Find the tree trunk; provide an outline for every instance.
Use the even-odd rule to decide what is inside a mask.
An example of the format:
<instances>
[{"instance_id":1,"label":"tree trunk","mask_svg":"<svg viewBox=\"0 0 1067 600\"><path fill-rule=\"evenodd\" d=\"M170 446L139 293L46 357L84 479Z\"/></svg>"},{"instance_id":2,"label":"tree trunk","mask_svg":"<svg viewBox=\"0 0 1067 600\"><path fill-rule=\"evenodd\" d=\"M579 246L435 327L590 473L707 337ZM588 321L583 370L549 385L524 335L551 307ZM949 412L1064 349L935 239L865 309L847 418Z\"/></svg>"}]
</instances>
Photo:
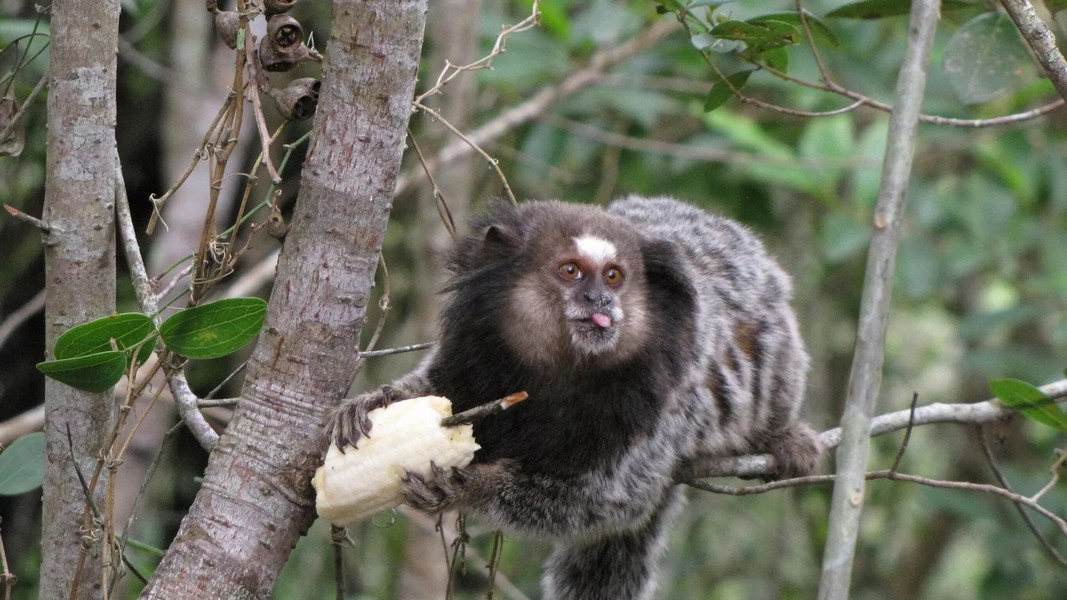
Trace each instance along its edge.
<instances>
[{"instance_id":1,"label":"tree trunk","mask_svg":"<svg viewBox=\"0 0 1067 600\"><path fill-rule=\"evenodd\" d=\"M282 252L264 330L248 364L246 383L234 417L212 454L202 488L142 598L268 598L274 580L298 538L315 519L310 477L319 463L325 442L319 436L330 410L346 393L357 356L358 341L399 168L425 25L426 0L335 0L322 92L291 229Z\"/></svg>"},{"instance_id":2,"label":"tree trunk","mask_svg":"<svg viewBox=\"0 0 1067 600\"><path fill-rule=\"evenodd\" d=\"M118 0L87 2L57 0L52 6L49 78L46 188L43 220L50 228L44 239L46 272L46 347L51 349L59 335L71 327L115 312L115 269L114 216L115 188L116 56L119 13ZM81 531L87 504L72 459L72 453L86 479L92 475L97 457L115 421L111 392L89 394L47 378L45 386L46 429L46 472L43 493L42 559L40 590L41 599L98 598L102 596L100 532ZM107 470L95 487L94 502L102 508ZM89 552L82 554L82 538L97 540L86 544Z\"/></svg>"}]
</instances>

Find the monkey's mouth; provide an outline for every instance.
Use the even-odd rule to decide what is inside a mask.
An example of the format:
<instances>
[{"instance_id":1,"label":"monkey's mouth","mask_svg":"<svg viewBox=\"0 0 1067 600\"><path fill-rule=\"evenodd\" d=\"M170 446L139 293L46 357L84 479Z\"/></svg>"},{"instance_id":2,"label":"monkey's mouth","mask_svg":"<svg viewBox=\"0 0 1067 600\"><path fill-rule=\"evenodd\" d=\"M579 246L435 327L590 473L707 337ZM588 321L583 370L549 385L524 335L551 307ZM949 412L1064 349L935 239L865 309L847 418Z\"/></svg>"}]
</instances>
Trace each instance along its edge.
<instances>
[{"instance_id":1,"label":"monkey's mouth","mask_svg":"<svg viewBox=\"0 0 1067 600\"><path fill-rule=\"evenodd\" d=\"M572 319L572 321L580 331L595 333L596 332L607 332L612 330L615 325L615 321L613 317L604 313L597 312L586 316Z\"/></svg>"},{"instance_id":2,"label":"monkey's mouth","mask_svg":"<svg viewBox=\"0 0 1067 600\"><path fill-rule=\"evenodd\" d=\"M600 312L591 314L588 320L594 324L594 325L603 329L608 329L612 327L614 322L612 317L606 314Z\"/></svg>"}]
</instances>

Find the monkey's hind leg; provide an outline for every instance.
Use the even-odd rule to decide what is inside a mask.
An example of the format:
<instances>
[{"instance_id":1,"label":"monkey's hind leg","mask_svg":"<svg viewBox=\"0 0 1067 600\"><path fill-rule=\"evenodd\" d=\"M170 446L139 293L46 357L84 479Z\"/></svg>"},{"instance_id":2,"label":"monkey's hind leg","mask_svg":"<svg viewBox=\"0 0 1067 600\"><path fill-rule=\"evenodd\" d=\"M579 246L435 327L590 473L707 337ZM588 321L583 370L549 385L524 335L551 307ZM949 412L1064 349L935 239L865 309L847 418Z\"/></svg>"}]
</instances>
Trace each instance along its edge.
<instances>
[{"instance_id":1,"label":"monkey's hind leg","mask_svg":"<svg viewBox=\"0 0 1067 600\"><path fill-rule=\"evenodd\" d=\"M684 504L684 496L680 486L668 491L659 507L647 523L633 530L611 533L591 541L559 542L548 559L542 583L544 600L650 600L656 590L659 559L665 548L670 527Z\"/></svg>"}]
</instances>

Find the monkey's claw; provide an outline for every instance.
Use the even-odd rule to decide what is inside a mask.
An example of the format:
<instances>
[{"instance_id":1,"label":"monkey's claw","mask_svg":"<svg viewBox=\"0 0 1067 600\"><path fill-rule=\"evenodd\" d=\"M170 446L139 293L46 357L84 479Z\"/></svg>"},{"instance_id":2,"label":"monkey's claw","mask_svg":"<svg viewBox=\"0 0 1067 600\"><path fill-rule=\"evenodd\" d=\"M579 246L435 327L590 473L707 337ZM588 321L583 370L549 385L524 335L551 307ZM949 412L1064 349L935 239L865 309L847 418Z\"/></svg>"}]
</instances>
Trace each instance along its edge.
<instances>
[{"instance_id":1,"label":"monkey's claw","mask_svg":"<svg viewBox=\"0 0 1067 600\"><path fill-rule=\"evenodd\" d=\"M372 425L368 415L373 410L386 407L402 398L398 391L388 385L379 389L344 401L342 405L336 409L327 432L328 439L339 448L351 447L356 448L359 440L364 437L370 437L370 432Z\"/></svg>"},{"instance_id":2,"label":"monkey's claw","mask_svg":"<svg viewBox=\"0 0 1067 600\"><path fill-rule=\"evenodd\" d=\"M456 468L445 469L431 461L431 472L428 476L409 471L402 478L403 487L402 492L406 504L418 510L429 513L438 513L454 507L460 501L467 478L462 469Z\"/></svg>"}]
</instances>

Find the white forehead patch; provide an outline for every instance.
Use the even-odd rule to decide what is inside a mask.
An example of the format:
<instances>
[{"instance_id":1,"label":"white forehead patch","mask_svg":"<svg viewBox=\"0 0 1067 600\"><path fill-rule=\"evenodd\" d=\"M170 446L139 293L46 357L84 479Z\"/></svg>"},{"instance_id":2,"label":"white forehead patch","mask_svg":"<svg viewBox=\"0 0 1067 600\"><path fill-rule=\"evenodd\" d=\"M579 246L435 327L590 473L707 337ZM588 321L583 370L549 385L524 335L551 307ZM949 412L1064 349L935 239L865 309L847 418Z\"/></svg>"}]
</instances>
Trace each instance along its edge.
<instances>
[{"instance_id":1,"label":"white forehead patch","mask_svg":"<svg viewBox=\"0 0 1067 600\"><path fill-rule=\"evenodd\" d=\"M604 263L615 260L617 255L617 250L615 245L611 242L595 236L583 236L574 238L574 242L578 252L581 256L595 263Z\"/></svg>"}]
</instances>

